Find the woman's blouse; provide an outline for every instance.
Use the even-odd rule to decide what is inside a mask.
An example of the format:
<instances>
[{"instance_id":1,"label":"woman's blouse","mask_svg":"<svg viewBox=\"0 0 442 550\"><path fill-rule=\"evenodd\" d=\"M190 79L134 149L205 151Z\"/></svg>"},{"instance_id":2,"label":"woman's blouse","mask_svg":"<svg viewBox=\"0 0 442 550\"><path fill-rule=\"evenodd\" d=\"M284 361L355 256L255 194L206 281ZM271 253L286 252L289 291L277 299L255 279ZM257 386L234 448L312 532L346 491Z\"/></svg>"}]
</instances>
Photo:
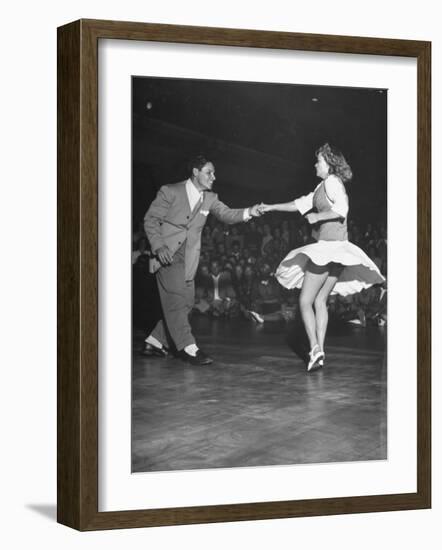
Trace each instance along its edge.
<instances>
[{"instance_id":1,"label":"woman's blouse","mask_svg":"<svg viewBox=\"0 0 442 550\"><path fill-rule=\"evenodd\" d=\"M299 212L303 215L313 209L319 212L333 211L337 214L337 218L330 220L323 220L313 225L312 236L317 240L348 240L347 224L348 204L348 198L341 180L336 175L329 175L327 178L320 182L313 192L294 200Z\"/></svg>"}]
</instances>

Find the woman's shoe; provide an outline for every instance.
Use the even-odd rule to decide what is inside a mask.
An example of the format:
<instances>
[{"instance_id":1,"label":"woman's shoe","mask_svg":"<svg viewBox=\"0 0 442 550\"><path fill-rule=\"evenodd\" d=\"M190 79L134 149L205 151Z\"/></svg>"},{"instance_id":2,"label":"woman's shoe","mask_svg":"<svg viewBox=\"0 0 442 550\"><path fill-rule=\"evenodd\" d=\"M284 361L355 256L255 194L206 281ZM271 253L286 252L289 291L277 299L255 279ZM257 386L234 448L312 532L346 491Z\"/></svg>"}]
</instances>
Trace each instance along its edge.
<instances>
[{"instance_id":1,"label":"woman's shoe","mask_svg":"<svg viewBox=\"0 0 442 550\"><path fill-rule=\"evenodd\" d=\"M325 354L324 353L324 352L320 350L319 345L315 345L309 353L309 355L310 359L307 367L307 371L309 372L323 367Z\"/></svg>"}]
</instances>

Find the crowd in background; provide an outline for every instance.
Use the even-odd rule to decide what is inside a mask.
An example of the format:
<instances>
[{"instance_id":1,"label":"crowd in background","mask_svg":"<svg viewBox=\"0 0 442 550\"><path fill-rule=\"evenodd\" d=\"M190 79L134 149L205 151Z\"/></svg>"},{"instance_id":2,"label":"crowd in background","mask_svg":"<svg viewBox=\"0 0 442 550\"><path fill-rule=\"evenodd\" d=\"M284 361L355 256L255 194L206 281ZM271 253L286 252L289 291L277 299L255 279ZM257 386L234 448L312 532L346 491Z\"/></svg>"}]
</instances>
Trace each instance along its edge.
<instances>
[{"instance_id":1,"label":"crowd in background","mask_svg":"<svg viewBox=\"0 0 442 550\"><path fill-rule=\"evenodd\" d=\"M302 218L277 214L269 214L246 223L229 226L220 223L211 215L203 230L200 261L195 282L195 297L194 314L210 317L244 317L258 323L293 320L298 314L298 303L299 289L287 290L281 287L273 275L280 262L290 250L311 242L309 226ZM383 326L387 319L387 300L385 282L382 286L376 285L357 294L344 297L333 295L329 298L329 318L361 325L373 324ZM383 275L387 277L387 238L385 226L380 224L357 224L351 218L348 222L349 240L364 250L379 268ZM148 270L149 246L141 223L134 231L132 261L134 268L134 295L137 300L147 299L151 289L146 281Z\"/></svg>"}]
</instances>

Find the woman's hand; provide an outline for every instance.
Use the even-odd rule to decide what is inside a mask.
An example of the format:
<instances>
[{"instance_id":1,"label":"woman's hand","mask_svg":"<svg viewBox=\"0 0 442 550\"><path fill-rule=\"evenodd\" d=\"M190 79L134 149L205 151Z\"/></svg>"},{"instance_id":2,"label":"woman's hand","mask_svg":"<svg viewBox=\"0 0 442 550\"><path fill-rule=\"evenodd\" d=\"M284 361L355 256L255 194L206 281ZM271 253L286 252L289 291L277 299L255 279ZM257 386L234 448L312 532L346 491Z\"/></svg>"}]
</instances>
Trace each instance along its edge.
<instances>
[{"instance_id":1,"label":"woman's hand","mask_svg":"<svg viewBox=\"0 0 442 550\"><path fill-rule=\"evenodd\" d=\"M261 213L262 214L268 212L272 210L272 205L269 205L262 203L258 206L258 208Z\"/></svg>"},{"instance_id":2,"label":"woman's hand","mask_svg":"<svg viewBox=\"0 0 442 550\"><path fill-rule=\"evenodd\" d=\"M317 223L319 221L318 219L318 215L315 213L310 213L305 216L305 217L308 222L308 223L312 225Z\"/></svg>"}]
</instances>

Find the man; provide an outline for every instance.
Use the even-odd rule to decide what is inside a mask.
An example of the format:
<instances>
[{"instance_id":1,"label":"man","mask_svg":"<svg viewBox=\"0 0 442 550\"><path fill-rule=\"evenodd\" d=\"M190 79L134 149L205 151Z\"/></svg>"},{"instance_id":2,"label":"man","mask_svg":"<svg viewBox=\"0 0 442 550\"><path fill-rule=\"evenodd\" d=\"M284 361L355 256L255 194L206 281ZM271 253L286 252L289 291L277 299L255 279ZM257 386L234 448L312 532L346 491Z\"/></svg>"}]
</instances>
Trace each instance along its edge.
<instances>
[{"instance_id":1,"label":"man","mask_svg":"<svg viewBox=\"0 0 442 550\"><path fill-rule=\"evenodd\" d=\"M204 365L212 363L212 359L199 348L192 333L188 317L194 302L194 278L198 267L202 230L210 212L223 223L232 224L247 221L253 216L260 216L258 205L244 209L231 209L219 200L216 193L211 192L215 179L215 168L212 162L201 154L190 162L191 177L186 181L161 187L144 218L144 227L154 256L152 260L152 270L156 275L163 313L163 317L145 341L144 354L166 356L169 342L173 342L181 359L196 365Z\"/></svg>"},{"instance_id":2,"label":"man","mask_svg":"<svg viewBox=\"0 0 442 550\"><path fill-rule=\"evenodd\" d=\"M209 278L208 295L208 301L210 305L210 312L212 316L217 317L223 316L230 317L236 316L239 312L239 302L238 302L229 271L222 271L218 261L214 260L211 263Z\"/></svg>"},{"instance_id":3,"label":"man","mask_svg":"<svg viewBox=\"0 0 442 550\"><path fill-rule=\"evenodd\" d=\"M259 323L263 323L266 321L277 321L285 319L282 309L281 291L280 286L272 274L270 265L267 263L262 263L260 270L260 277L256 280L252 290L251 296L252 300L251 307L249 313L253 320Z\"/></svg>"}]
</instances>

